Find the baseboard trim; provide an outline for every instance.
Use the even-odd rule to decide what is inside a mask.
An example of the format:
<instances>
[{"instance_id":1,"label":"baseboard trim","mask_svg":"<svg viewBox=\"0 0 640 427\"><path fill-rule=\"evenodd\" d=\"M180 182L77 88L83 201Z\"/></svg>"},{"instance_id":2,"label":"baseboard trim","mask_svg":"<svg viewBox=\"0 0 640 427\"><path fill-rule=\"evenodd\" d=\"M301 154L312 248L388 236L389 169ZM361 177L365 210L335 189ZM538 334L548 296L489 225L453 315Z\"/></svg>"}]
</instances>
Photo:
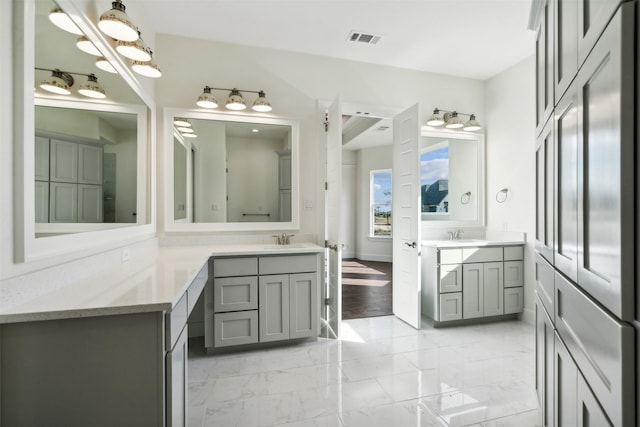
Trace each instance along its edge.
<instances>
[{"instance_id":1,"label":"baseboard trim","mask_svg":"<svg viewBox=\"0 0 640 427\"><path fill-rule=\"evenodd\" d=\"M387 262L391 262L394 260L393 259L392 255L388 255L366 254L356 254L356 258L365 261Z\"/></svg>"}]
</instances>

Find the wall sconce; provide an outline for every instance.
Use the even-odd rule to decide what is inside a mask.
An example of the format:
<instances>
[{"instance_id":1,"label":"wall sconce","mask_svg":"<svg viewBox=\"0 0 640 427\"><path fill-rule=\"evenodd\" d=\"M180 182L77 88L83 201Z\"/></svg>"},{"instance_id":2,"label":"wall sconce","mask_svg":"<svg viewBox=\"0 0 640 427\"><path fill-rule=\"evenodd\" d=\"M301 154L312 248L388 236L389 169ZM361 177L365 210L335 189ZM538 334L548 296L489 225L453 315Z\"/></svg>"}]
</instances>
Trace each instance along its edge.
<instances>
[{"instance_id":1,"label":"wall sconce","mask_svg":"<svg viewBox=\"0 0 640 427\"><path fill-rule=\"evenodd\" d=\"M461 128L465 131L476 131L481 129L480 123L476 120L476 116L474 114L470 114L453 111L442 110L435 108L433 113L426 122L426 125L433 126L435 127L445 125L446 128L451 129L459 129ZM469 116L469 120L467 122L463 122L459 115ZM444 111L444 116L440 113Z\"/></svg>"},{"instance_id":2,"label":"wall sconce","mask_svg":"<svg viewBox=\"0 0 640 427\"><path fill-rule=\"evenodd\" d=\"M49 71L52 73L50 77L46 78L40 83L40 87L45 90L52 93L62 95L68 95L71 93L70 88L75 83L72 74L85 76L89 79L78 87L78 91L81 95L92 98L101 99L106 98L106 92L98 82L95 74L89 74L66 71L63 71L59 69L51 69L35 67L36 70L45 71Z\"/></svg>"},{"instance_id":3,"label":"wall sconce","mask_svg":"<svg viewBox=\"0 0 640 427\"><path fill-rule=\"evenodd\" d=\"M259 112L268 112L272 110L272 106L267 99L264 91L242 90L235 88L231 89L221 88L216 88L205 86L202 93L198 98L196 104L201 107L210 109L217 108L219 104L211 92L213 90L230 91L229 96L225 103L226 108L230 110L239 111L245 110L247 107L241 93L243 92L255 93L259 95L252 105L252 110Z\"/></svg>"}]
</instances>

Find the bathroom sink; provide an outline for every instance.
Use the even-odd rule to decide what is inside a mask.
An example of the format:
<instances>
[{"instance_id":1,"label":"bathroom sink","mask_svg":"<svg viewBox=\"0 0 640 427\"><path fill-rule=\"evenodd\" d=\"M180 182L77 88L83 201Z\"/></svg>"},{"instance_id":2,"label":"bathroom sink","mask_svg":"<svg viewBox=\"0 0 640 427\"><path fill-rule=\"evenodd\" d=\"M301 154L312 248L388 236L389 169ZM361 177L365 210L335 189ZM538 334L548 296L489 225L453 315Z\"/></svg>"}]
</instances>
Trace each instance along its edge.
<instances>
[{"instance_id":1,"label":"bathroom sink","mask_svg":"<svg viewBox=\"0 0 640 427\"><path fill-rule=\"evenodd\" d=\"M299 249L300 249L308 247L308 244L304 243L290 243L292 244L284 245L278 245L274 244L270 245L265 245L263 249L276 250Z\"/></svg>"}]
</instances>

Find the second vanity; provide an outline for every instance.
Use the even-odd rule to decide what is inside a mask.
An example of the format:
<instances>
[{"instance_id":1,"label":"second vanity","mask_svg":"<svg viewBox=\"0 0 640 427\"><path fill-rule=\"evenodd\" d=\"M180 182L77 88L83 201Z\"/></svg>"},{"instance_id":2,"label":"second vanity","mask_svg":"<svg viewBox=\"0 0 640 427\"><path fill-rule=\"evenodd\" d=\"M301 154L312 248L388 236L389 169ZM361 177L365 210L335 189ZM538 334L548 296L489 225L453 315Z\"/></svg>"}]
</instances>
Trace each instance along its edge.
<instances>
[{"instance_id":1,"label":"second vanity","mask_svg":"<svg viewBox=\"0 0 640 427\"><path fill-rule=\"evenodd\" d=\"M422 241L421 303L422 313L432 319L435 326L477 321L480 319L513 317L524 310L524 251L523 242L514 241L456 240L447 241Z\"/></svg>"}]
</instances>

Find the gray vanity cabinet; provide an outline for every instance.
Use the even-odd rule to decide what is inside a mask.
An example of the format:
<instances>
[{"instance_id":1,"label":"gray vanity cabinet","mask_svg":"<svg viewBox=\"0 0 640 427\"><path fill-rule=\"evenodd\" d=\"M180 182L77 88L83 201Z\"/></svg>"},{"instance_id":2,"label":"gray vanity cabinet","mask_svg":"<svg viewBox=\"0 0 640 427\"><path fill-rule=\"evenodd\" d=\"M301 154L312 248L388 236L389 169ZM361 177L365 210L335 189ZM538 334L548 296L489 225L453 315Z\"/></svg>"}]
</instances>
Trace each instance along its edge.
<instances>
[{"instance_id":1,"label":"gray vanity cabinet","mask_svg":"<svg viewBox=\"0 0 640 427\"><path fill-rule=\"evenodd\" d=\"M176 427L187 427L187 373L188 343L187 339L188 333L186 328L184 328L172 349L168 352L166 357L167 399L166 405L167 417L167 426Z\"/></svg>"},{"instance_id":2,"label":"gray vanity cabinet","mask_svg":"<svg viewBox=\"0 0 640 427\"><path fill-rule=\"evenodd\" d=\"M239 257L212 257L212 269L214 278L205 296L205 346L212 348L269 342L317 336L319 332L319 280L320 262L318 253L301 253L303 254L262 255Z\"/></svg>"},{"instance_id":3,"label":"gray vanity cabinet","mask_svg":"<svg viewBox=\"0 0 640 427\"><path fill-rule=\"evenodd\" d=\"M554 326L540 299L537 299L535 306L536 336L536 390L539 402L540 408L539 414L541 427L549 427L554 426L554 368L555 346Z\"/></svg>"},{"instance_id":4,"label":"gray vanity cabinet","mask_svg":"<svg viewBox=\"0 0 640 427\"><path fill-rule=\"evenodd\" d=\"M492 262L488 263L475 263L463 265L463 319L499 315L503 314L503 292L504 288L503 275L503 262Z\"/></svg>"}]
</instances>

